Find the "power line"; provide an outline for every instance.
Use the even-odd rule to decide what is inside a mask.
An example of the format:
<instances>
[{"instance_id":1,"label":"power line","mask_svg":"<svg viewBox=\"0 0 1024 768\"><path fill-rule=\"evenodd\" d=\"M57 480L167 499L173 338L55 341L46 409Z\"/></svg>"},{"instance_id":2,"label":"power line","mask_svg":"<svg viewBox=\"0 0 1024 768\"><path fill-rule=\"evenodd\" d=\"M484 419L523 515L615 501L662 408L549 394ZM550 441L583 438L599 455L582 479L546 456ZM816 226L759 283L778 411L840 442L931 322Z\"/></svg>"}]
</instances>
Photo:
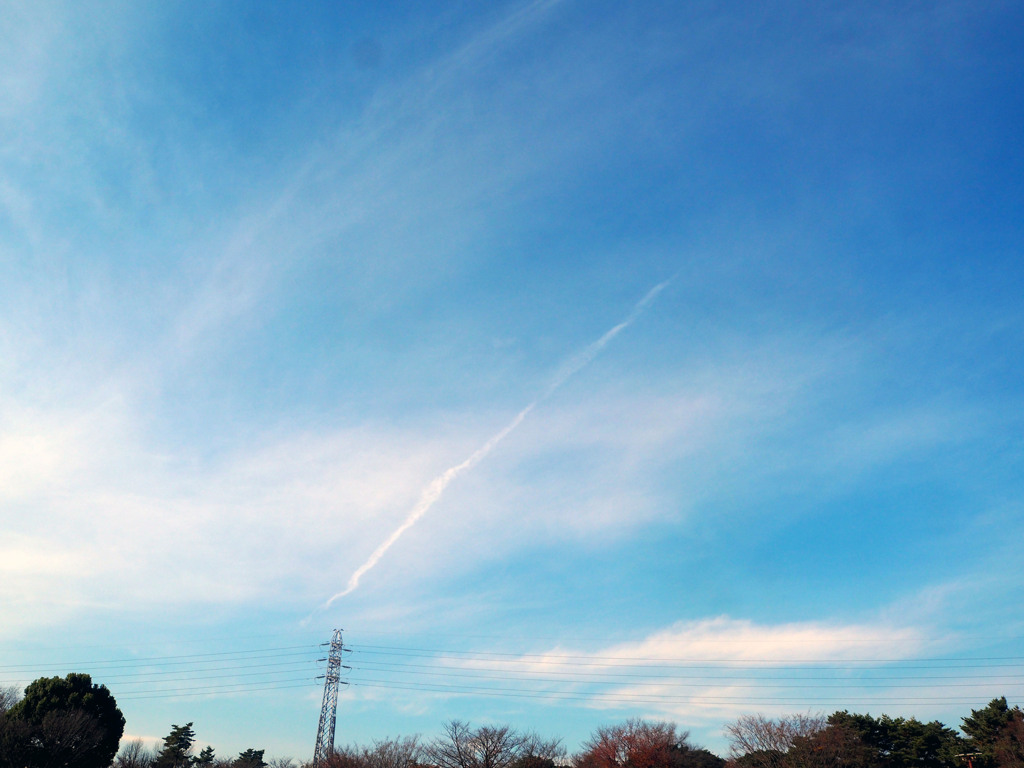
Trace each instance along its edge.
<instances>
[{"instance_id":1,"label":"power line","mask_svg":"<svg viewBox=\"0 0 1024 768\"><path fill-rule=\"evenodd\" d=\"M679 663L699 662L708 663L759 663L763 664L786 663L813 664L842 663L898 663L910 660L926 662L959 662L965 660L957 657L912 659L905 658L795 659L725 659L703 658L688 659L677 657L645 657L594 655L589 654L519 653L488 651L468 651L355 644L346 647L355 652L361 651L391 655L387 652L400 652L392 655L406 655L429 654L433 656L472 657L478 656L489 657L510 657L509 660L524 659L566 659L587 661L591 660L620 662L625 661L640 663L652 663L656 662ZM1024 656L996 656L992 657L975 657L970 661L1014 661L1024 664Z\"/></svg>"},{"instance_id":2,"label":"power line","mask_svg":"<svg viewBox=\"0 0 1024 768\"><path fill-rule=\"evenodd\" d=\"M464 695L483 695L501 697L586 701L596 703L643 704L670 704L731 703L740 702L750 704L795 704L811 702L857 703L935 705L960 704L975 704L980 702L979 697L908 697L904 696L890 697L798 697L788 696L784 697L712 696L671 697L648 694L634 696L589 694L566 692L534 692L511 689L483 688L464 686L438 686L393 684L389 681L355 681L351 684L357 687L378 688Z\"/></svg>"},{"instance_id":3,"label":"power line","mask_svg":"<svg viewBox=\"0 0 1024 768\"><path fill-rule=\"evenodd\" d=\"M547 700L618 706L736 703L761 704L846 703L937 705L981 703L982 696L970 696L967 689L990 689L997 684L1003 694L1024 692L1024 656L1001 656L859 659L759 659L654 657L544 653L525 653L353 644L352 686L421 692L426 694ZM716 694L714 687L726 686L739 695ZM660 686L662 693L642 688ZM633 692L623 686L640 687Z\"/></svg>"},{"instance_id":4,"label":"power line","mask_svg":"<svg viewBox=\"0 0 1024 768\"><path fill-rule=\"evenodd\" d=\"M254 692L301 688L316 688L316 680L311 678L297 684L288 684L267 686L239 688L235 690L225 690L221 689L215 692L208 688L198 688L182 689L164 693L118 696L117 700L138 700L164 698L189 698L193 697L237 693L250 693ZM285 683L294 681L281 681Z\"/></svg>"},{"instance_id":5,"label":"power line","mask_svg":"<svg viewBox=\"0 0 1024 768\"><path fill-rule=\"evenodd\" d=\"M269 668L292 667L303 666L317 663L318 659L310 659L306 660L279 662L270 664L252 665L243 665L211 667L192 670L186 669L147 670L129 673L103 674L103 681L141 678L144 679L157 678L168 675L187 674L191 672L215 672L241 670L262 669L267 670L265 674L276 674ZM10 678L0 680L0 683L18 682L17 680ZM265 673L243 673L247 674L263 674ZM209 677L218 677L218 675L209 675Z\"/></svg>"},{"instance_id":6,"label":"power line","mask_svg":"<svg viewBox=\"0 0 1024 768\"><path fill-rule=\"evenodd\" d=\"M618 705L693 704L723 702L769 703L860 702L931 704L984 703L953 689L991 689L998 686L1000 694L1015 693L1024 686L1024 657L1010 656L880 659L697 659L611 655L518 653L377 645L342 646L338 652L353 656L352 685L446 695L506 697ZM202 653L106 658L94 661L0 665L2 677L79 667L104 677L123 700L222 695L315 686L314 677L296 677L306 666L323 664L323 644L303 644ZM733 697L713 695L713 685L752 693ZM930 687L936 694L925 699L914 694ZM662 686L663 694L645 689L645 684ZM641 689L631 693L620 688L631 685ZM799 698L788 692L797 689L805 691Z\"/></svg>"},{"instance_id":7,"label":"power line","mask_svg":"<svg viewBox=\"0 0 1024 768\"><path fill-rule=\"evenodd\" d=\"M1024 667L1024 657L1004 657L1020 659L1016 664L988 663L986 659L947 660L951 663L930 664L906 663L919 661L914 659L850 660L773 660L769 659L725 660L703 659L689 660L683 659L667 660L675 663L653 663L659 660L630 659L628 663L587 660L592 658L625 659L629 657L599 657L563 656L562 659L571 660L574 665L601 668L688 669L750 669L750 665L756 664L775 670L870 671L877 667L899 665L899 669L968 669L1019 668ZM484 655L488 652L454 652L439 651L435 653L362 651L374 655L396 656L406 658L425 658L465 663L476 659L470 655L451 655L456 653ZM500 654L511 657L504 659L480 659L508 665L547 665L568 666L568 662L545 658L538 654L535 660L531 654ZM986 663L960 663L965 661L985 661ZM876 667L852 665L874 663ZM925 661L948 661L943 659L926 659ZM359 647L354 645L355 653L360 653Z\"/></svg>"},{"instance_id":8,"label":"power line","mask_svg":"<svg viewBox=\"0 0 1024 768\"><path fill-rule=\"evenodd\" d=\"M890 684L886 678L878 678L868 681L837 678L824 680L812 678L782 678L785 682L775 682L781 678L762 679L743 677L709 677L699 678L710 682L727 683L732 687L749 688L884 688L889 689L912 688L935 688L934 684L910 683ZM524 681L524 678L507 675L473 674L448 670L434 672L417 670L405 672L410 675L465 678L483 680ZM604 679L563 677L559 678L531 677L525 678L526 682L543 683L566 683L586 685L621 685L614 677ZM979 684L973 680L969 682L943 682L940 687L974 687ZM674 687L685 687L704 688L708 687L708 682L676 682ZM664 676L654 676L658 680L675 680L680 679ZM801 682L789 684L794 680L813 680L816 684ZM881 680L883 685L869 685L875 680ZM387 672L386 668L366 671ZM630 679L644 679L644 676L636 675ZM353 671L362 671L360 667L352 667ZM1024 680L1023 676L1016 676L1012 679ZM989 679L1005 680L1006 678L994 677ZM757 682L744 683L739 681L748 680ZM1024 682L1011 684L1024 686ZM966 678L953 678L960 681Z\"/></svg>"},{"instance_id":9,"label":"power line","mask_svg":"<svg viewBox=\"0 0 1024 768\"><path fill-rule=\"evenodd\" d=\"M320 645L282 646L231 651L137 657L108 658L97 661L3 665L0 669L8 683L15 682L12 675L35 676L70 668L88 672L109 686L120 700L220 695L226 695L315 685L315 675L307 673L296 677L305 670L312 672L320 666L322 650ZM187 685L187 683L207 683L211 685Z\"/></svg>"},{"instance_id":10,"label":"power line","mask_svg":"<svg viewBox=\"0 0 1024 768\"><path fill-rule=\"evenodd\" d=\"M312 651L319 651L319 646L313 645L276 647L241 651L229 651L212 653L143 657L130 657L108 660L88 660L53 662L41 664L0 665L0 670L15 670L41 668L76 667L91 666L89 667L104 666L115 668L121 666L127 667L136 666L147 663L160 662L167 664L189 664L216 663L227 656L232 656L239 660L267 658L277 658L283 654L267 653L273 651L293 650L298 648L305 649L305 653ZM192 661L171 661L171 660L188 659ZM303 655L298 652L284 655Z\"/></svg>"},{"instance_id":11,"label":"power line","mask_svg":"<svg viewBox=\"0 0 1024 768\"><path fill-rule=\"evenodd\" d=\"M642 673L616 672L607 674L603 679L653 679L676 680L699 680L718 681L736 679L782 680L821 680L822 676L805 676L791 675L771 677L764 676L752 677L753 673L768 671L778 671L777 666L762 670L747 670L750 674L734 676L722 675L688 675L657 673L652 672ZM499 667L451 667L442 665L414 664L366 660L359 665L353 666L353 670L384 671L403 671L407 669L441 669L453 675L457 674L455 670L468 670L482 672L509 672ZM1016 679L1024 679L1024 675L1001 675L894 675L859 678L865 680L957 680L970 679L974 680L989 679L997 680ZM556 675L572 680L583 674L589 674L589 670L580 672L545 670L546 675ZM858 668L854 671L874 671L870 669ZM846 680L851 678L825 678ZM844 671L838 668L828 671ZM936 669L949 669L949 667L940 667ZM542 678L530 677L536 681Z\"/></svg>"}]
</instances>

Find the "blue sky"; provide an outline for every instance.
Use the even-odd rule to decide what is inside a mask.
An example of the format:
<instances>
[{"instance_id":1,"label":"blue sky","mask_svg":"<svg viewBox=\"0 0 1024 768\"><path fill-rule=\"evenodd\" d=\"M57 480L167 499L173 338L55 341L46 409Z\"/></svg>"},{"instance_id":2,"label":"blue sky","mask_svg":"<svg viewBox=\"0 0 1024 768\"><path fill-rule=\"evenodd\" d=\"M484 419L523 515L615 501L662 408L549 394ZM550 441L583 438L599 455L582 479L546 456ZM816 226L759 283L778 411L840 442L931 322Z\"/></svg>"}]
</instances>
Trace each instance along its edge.
<instances>
[{"instance_id":1,"label":"blue sky","mask_svg":"<svg viewBox=\"0 0 1024 768\"><path fill-rule=\"evenodd\" d=\"M721 725L741 713L847 709L957 720L994 696L1024 699L1022 509L1024 381L1022 90L1024 12L1017 3L618 3L541 0L490 4L3 3L0 37L0 679L22 685L38 675L88 670L120 700L130 735L156 739L186 721L224 756L250 746L305 760L312 752L320 703L316 645L344 626L353 668L339 708L338 743L438 730L448 717L510 723L579 744L593 728L631 716L666 717L721 752ZM324 607L378 551L353 590Z\"/></svg>"}]
</instances>

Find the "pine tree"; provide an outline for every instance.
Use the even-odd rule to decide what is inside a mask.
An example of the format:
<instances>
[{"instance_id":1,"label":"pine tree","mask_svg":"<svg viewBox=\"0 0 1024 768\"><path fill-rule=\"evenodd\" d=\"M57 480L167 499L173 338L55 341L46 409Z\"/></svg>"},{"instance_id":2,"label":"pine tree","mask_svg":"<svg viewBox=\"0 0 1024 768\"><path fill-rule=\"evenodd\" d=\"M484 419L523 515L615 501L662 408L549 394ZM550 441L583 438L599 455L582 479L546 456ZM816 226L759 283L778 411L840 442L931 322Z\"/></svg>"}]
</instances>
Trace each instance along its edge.
<instances>
[{"instance_id":1,"label":"pine tree","mask_svg":"<svg viewBox=\"0 0 1024 768\"><path fill-rule=\"evenodd\" d=\"M182 726L174 724L170 733L164 740L164 745L152 764L152 768L186 768L192 763L192 746L195 740L195 736L192 726L192 721Z\"/></svg>"},{"instance_id":2,"label":"pine tree","mask_svg":"<svg viewBox=\"0 0 1024 768\"><path fill-rule=\"evenodd\" d=\"M250 748L239 754L233 764L234 768L266 768L267 764L263 760L265 750L257 750Z\"/></svg>"},{"instance_id":3,"label":"pine tree","mask_svg":"<svg viewBox=\"0 0 1024 768\"><path fill-rule=\"evenodd\" d=\"M1020 742L1019 731L1024 737L1024 714L1019 707L1009 708L1005 696L992 700L984 709L972 710L971 715L963 718L961 728L969 737L969 747L980 756L973 761L976 768L984 768L1018 766L1024 763L1024 746Z\"/></svg>"}]
</instances>

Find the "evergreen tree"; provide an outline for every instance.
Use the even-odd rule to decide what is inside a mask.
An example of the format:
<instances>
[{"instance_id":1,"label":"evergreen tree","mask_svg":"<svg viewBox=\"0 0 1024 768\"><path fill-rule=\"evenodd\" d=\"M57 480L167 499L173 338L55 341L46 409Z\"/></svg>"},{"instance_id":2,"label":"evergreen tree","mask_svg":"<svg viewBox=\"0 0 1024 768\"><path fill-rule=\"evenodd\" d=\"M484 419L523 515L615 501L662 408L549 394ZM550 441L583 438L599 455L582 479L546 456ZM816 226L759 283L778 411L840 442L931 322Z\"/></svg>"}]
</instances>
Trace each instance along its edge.
<instances>
[{"instance_id":1,"label":"evergreen tree","mask_svg":"<svg viewBox=\"0 0 1024 768\"><path fill-rule=\"evenodd\" d=\"M185 768L192 763L192 747L195 740L195 736L192 726L192 721L182 726L173 723L171 732L165 737L163 747L152 764L152 768Z\"/></svg>"},{"instance_id":2,"label":"evergreen tree","mask_svg":"<svg viewBox=\"0 0 1024 768\"><path fill-rule=\"evenodd\" d=\"M38 678L25 689L25 696L8 710L5 716L14 723L6 729L11 737L11 728L24 730L28 735L28 756L24 763L29 766L61 766L65 768L106 768L114 760L123 731L125 720L106 686L93 684L89 674L72 673L64 677Z\"/></svg>"},{"instance_id":3,"label":"evergreen tree","mask_svg":"<svg viewBox=\"0 0 1024 768\"><path fill-rule=\"evenodd\" d=\"M835 713L828 718L829 728L844 728L859 739L860 743L868 750L870 762L875 765L899 768L906 766L918 766L922 768L940 768L959 766L959 760L954 756L963 750L962 741L956 732L937 721L923 723L915 718L893 718L887 715L875 718L870 715L851 714L844 711Z\"/></svg>"},{"instance_id":4,"label":"evergreen tree","mask_svg":"<svg viewBox=\"0 0 1024 768\"><path fill-rule=\"evenodd\" d=\"M267 764L263 760L265 750L257 750L250 748L239 754L233 764L233 768L267 768Z\"/></svg>"},{"instance_id":5,"label":"evergreen tree","mask_svg":"<svg viewBox=\"0 0 1024 768\"><path fill-rule=\"evenodd\" d=\"M971 715L963 718L961 729L969 736L968 749L978 755L973 761L976 768L988 768L1020 765L1024 760L1024 746L1020 745L1021 736L1015 735L1022 730L1021 722L1024 718L1024 714L1019 707L1009 708L1005 696L992 700L984 709L972 710Z\"/></svg>"},{"instance_id":6,"label":"evergreen tree","mask_svg":"<svg viewBox=\"0 0 1024 768\"><path fill-rule=\"evenodd\" d=\"M980 751L995 742L1000 732L1012 719L1012 713L1004 696L992 700L984 709L972 710L971 715L963 718L961 730L970 737L972 747L976 748Z\"/></svg>"}]
</instances>

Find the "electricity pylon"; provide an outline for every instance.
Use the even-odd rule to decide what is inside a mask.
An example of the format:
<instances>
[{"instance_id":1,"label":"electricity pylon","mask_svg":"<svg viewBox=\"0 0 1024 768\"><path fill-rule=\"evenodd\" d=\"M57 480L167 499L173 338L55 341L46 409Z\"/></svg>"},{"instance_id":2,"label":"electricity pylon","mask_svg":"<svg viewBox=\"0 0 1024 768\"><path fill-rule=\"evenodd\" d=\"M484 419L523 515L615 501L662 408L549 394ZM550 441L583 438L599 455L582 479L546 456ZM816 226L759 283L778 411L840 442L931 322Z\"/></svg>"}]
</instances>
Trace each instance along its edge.
<instances>
[{"instance_id":1,"label":"electricity pylon","mask_svg":"<svg viewBox=\"0 0 1024 768\"><path fill-rule=\"evenodd\" d=\"M335 629L331 640L326 672L324 676L325 682L322 706L318 727L317 740L313 760L313 768L323 768L334 751L334 742L338 691L342 666L342 653L344 649L341 629Z\"/></svg>"}]
</instances>

